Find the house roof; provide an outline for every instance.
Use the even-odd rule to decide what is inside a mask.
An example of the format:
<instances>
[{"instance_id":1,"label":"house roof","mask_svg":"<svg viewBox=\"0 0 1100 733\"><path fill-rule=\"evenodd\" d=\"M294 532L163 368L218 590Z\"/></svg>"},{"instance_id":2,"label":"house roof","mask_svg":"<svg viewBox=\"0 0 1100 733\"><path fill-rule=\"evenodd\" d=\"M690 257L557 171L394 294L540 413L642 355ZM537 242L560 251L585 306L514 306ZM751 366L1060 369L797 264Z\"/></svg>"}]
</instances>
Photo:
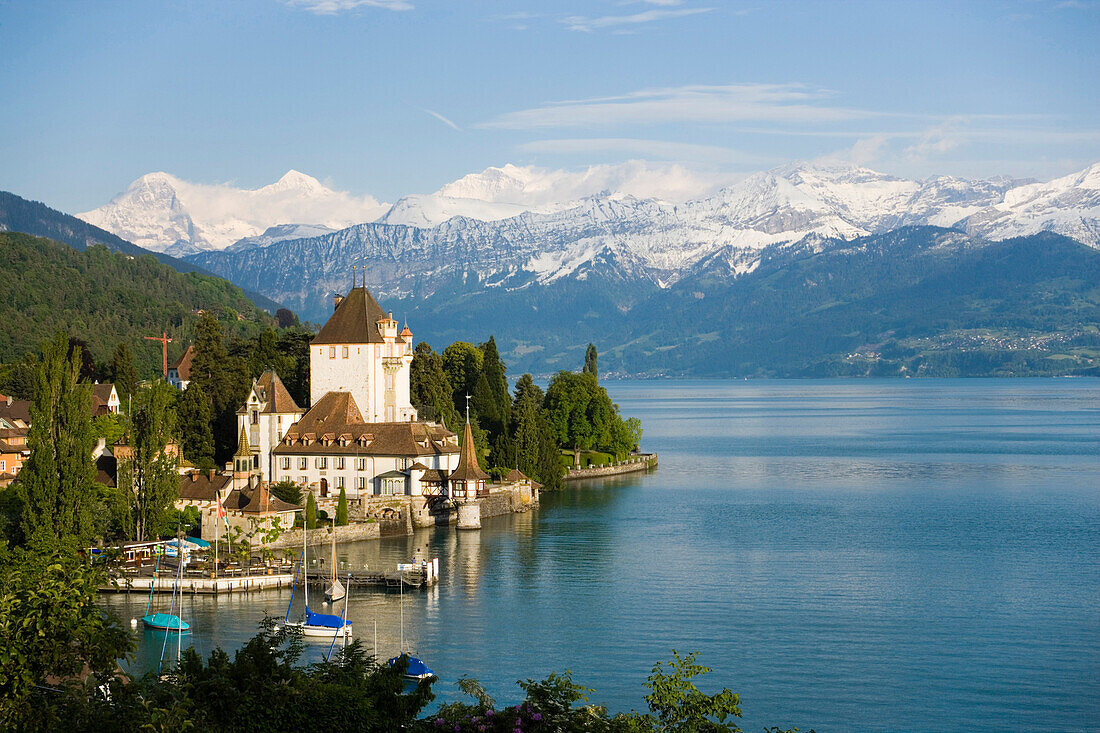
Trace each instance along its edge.
<instances>
[{"instance_id":1,"label":"house roof","mask_svg":"<svg viewBox=\"0 0 1100 733\"><path fill-rule=\"evenodd\" d=\"M489 477L479 466L470 424L468 421L465 425L463 441L458 465L450 475L449 480L470 481L485 480Z\"/></svg>"},{"instance_id":2,"label":"house roof","mask_svg":"<svg viewBox=\"0 0 1100 733\"><path fill-rule=\"evenodd\" d=\"M13 425L18 421L30 426L30 410L31 402L27 400L18 400L8 397L4 400L0 401L0 418L6 422Z\"/></svg>"},{"instance_id":3,"label":"house roof","mask_svg":"<svg viewBox=\"0 0 1100 733\"><path fill-rule=\"evenodd\" d=\"M108 487L116 487L117 483L117 460L112 454L103 454L96 459L96 482Z\"/></svg>"},{"instance_id":4,"label":"house roof","mask_svg":"<svg viewBox=\"0 0 1100 733\"><path fill-rule=\"evenodd\" d=\"M193 356L193 346L190 344L180 357L173 363L169 367L177 372L179 379L186 381L190 381L191 371Z\"/></svg>"},{"instance_id":5,"label":"house roof","mask_svg":"<svg viewBox=\"0 0 1100 733\"><path fill-rule=\"evenodd\" d=\"M260 412L265 414L280 413L301 413L305 411L298 406L275 371L269 369L253 382L252 389L261 404ZM243 414L246 408L242 408L239 414Z\"/></svg>"},{"instance_id":6,"label":"house roof","mask_svg":"<svg viewBox=\"0 0 1100 733\"><path fill-rule=\"evenodd\" d=\"M365 423L353 397L348 392L328 392L290 429L273 452L282 455L347 455L424 456L457 453L459 449L455 435L439 424L422 422Z\"/></svg>"},{"instance_id":7,"label":"house roof","mask_svg":"<svg viewBox=\"0 0 1100 733\"><path fill-rule=\"evenodd\" d=\"M299 511L302 507L290 504L271 494L266 483L260 483L257 485L249 488L232 491L226 499L224 503L227 510L253 514L266 514Z\"/></svg>"},{"instance_id":8,"label":"house roof","mask_svg":"<svg viewBox=\"0 0 1100 733\"><path fill-rule=\"evenodd\" d=\"M385 343L377 325L378 321L390 318L364 286L351 289L311 343L316 344Z\"/></svg>"},{"instance_id":9,"label":"house roof","mask_svg":"<svg viewBox=\"0 0 1100 733\"><path fill-rule=\"evenodd\" d=\"M216 501L218 491L223 491L232 479L232 475L216 473L212 471L206 473L198 472L191 472L180 477L179 499L205 501Z\"/></svg>"},{"instance_id":10,"label":"house roof","mask_svg":"<svg viewBox=\"0 0 1100 733\"><path fill-rule=\"evenodd\" d=\"M113 392L115 392L115 386L111 383L95 383L92 388L93 396L101 400L104 404L108 403Z\"/></svg>"}]
</instances>

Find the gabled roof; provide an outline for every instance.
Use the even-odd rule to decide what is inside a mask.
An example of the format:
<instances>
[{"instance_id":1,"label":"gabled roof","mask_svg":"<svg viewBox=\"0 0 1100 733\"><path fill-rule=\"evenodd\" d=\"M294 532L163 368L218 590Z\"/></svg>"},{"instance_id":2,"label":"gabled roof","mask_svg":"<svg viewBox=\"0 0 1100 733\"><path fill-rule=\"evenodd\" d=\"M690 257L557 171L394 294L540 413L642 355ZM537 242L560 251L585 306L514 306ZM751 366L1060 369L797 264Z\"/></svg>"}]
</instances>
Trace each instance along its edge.
<instances>
[{"instance_id":1,"label":"gabled roof","mask_svg":"<svg viewBox=\"0 0 1100 733\"><path fill-rule=\"evenodd\" d=\"M111 383L95 383L92 389L93 395L103 401L105 404L108 403L113 392L115 392L115 386Z\"/></svg>"},{"instance_id":2,"label":"gabled roof","mask_svg":"<svg viewBox=\"0 0 1100 733\"><path fill-rule=\"evenodd\" d=\"M253 387L262 403L266 403L262 413L300 413L305 411L299 408L279 377L274 370L266 370L254 383Z\"/></svg>"},{"instance_id":3,"label":"gabled roof","mask_svg":"<svg viewBox=\"0 0 1100 733\"><path fill-rule=\"evenodd\" d=\"M318 344L385 343L377 326L378 320L389 319L387 315L364 286L352 289L337 307L335 311L311 343Z\"/></svg>"},{"instance_id":4,"label":"gabled roof","mask_svg":"<svg viewBox=\"0 0 1100 733\"><path fill-rule=\"evenodd\" d=\"M282 455L344 455L425 456L457 453L458 449L454 434L439 424L419 422L365 423L352 395L346 392L328 392L290 429L273 452Z\"/></svg>"},{"instance_id":5,"label":"gabled roof","mask_svg":"<svg viewBox=\"0 0 1100 733\"><path fill-rule=\"evenodd\" d=\"M170 370L176 370L180 380L186 381L190 381L192 361L193 357L193 346L189 345L182 355L173 363L169 367Z\"/></svg>"},{"instance_id":6,"label":"gabled roof","mask_svg":"<svg viewBox=\"0 0 1100 733\"><path fill-rule=\"evenodd\" d=\"M469 481L486 480L489 476L479 467L470 422L465 423L464 436L458 465L449 477L450 480Z\"/></svg>"},{"instance_id":7,"label":"gabled roof","mask_svg":"<svg viewBox=\"0 0 1100 733\"><path fill-rule=\"evenodd\" d=\"M224 504L227 510L253 514L281 513L300 510L302 507L290 504L271 494L265 482L255 487L232 491L226 499Z\"/></svg>"},{"instance_id":8,"label":"gabled roof","mask_svg":"<svg viewBox=\"0 0 1100 733\"><path fill-rule=\"evenodd\" d=\"M8 397L0 402L0 418L14 427L18 421L26 425L30 426L30 410L31 402L27 400L18 400Z\"/></svg>"},{"instance_id":9,"label":"gabled roof","mask_svg":"<svg viewBox=\"0 0 1100 733\"><path fill-rule=\"evenodd\" d=\"M232 475L222 474L211 471L206 473L194 472L181 476L179 498L187 500L208 501L216 501L217 491L224 491L225 487L232 481Z\"/></svg>"}]
</instances>

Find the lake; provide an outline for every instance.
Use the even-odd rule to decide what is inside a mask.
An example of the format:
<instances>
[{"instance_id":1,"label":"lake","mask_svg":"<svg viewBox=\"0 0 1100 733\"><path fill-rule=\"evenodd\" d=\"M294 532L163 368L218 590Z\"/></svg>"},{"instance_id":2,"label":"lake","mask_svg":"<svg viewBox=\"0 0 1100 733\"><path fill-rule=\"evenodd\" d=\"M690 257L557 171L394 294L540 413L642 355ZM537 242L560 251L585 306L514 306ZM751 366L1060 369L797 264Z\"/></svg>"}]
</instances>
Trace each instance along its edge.
<instances>
[{"instance_id":1,"label":"lake","mask_svg":"<svg viewBox=\"0 0 1100 733\"><path fill-rule=\"evenodd\" d=\"M442 582L426 592L355 592L348 608L359 638L386 657L397 652L401 638L441 676L435 690L444 701L456 699L459 676L475 676L503 703L520 697L514 682L568 669L613 711L644 708L642 684L653 663L670 658L670 650L699 652L699 661L715 669L699 685L708 691L728 687L741 695L744 730L796 725L805 730L1100 730L1100 380L633 381L605 383L624 414L642 418L644 448L660 453L660 469L650 474L578 484L544 498L539 511L488 520L480 532L428 529L409 537L339 547L340 563L390 569L419 549L440 557ZM251 635L264 612L285 613L289 591L229 597L184 599L196 649L234 648ZM164 637L141 631L136 669L156 668ZM143 615L144 597L103 597L126 618Z\"/></svg>"}]
</instances>

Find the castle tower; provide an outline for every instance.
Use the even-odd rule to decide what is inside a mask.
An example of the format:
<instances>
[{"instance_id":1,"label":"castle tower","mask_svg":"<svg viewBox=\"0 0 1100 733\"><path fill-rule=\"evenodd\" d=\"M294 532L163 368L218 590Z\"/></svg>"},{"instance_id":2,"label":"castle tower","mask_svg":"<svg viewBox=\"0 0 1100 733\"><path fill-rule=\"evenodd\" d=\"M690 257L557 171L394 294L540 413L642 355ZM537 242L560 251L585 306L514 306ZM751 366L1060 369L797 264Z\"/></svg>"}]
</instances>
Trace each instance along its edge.
<instances>
[{"instance_id":1,"label":"castle tower","mask_svg":"<svg viewBox=\"0 0 1100 733\"><path fill-rule=\"evenodd\" d=\"M310 395L312 404L316 404L328 392L350 392L367 423L416 421L417 414L411 403L409 377L412 358L412 333L406 328L398 333L398 322L381 308L365 287L354 287L345 298L338 295L334 298L334 312L310 345Z\"/></svg>"},{"instance_id":2,"label":"castle tower","mask_svg":"<svg viewBox=\"0 0 1100 733\"><path fill-rule=\"evenodd\" d=\"M232 489L243 489L249 486L250 478L254 475L258 475L258 470L256 466L256 459L250 446L246 430L242 427L240 433L238 447L233 458L233 472Z\"/></svg>"}]
</instances>

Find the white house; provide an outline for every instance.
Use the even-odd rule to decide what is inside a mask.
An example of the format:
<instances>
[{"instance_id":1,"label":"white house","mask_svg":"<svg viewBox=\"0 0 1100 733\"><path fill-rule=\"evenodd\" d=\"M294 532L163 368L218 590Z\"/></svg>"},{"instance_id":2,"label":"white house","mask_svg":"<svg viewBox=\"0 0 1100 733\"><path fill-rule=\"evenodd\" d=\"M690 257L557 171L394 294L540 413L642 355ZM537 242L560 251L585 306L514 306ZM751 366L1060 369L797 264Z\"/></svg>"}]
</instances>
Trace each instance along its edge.
<instances>
[{"instance_id":1,"label":"white house","mask_svg":"<svg viewBox=\"0 0 1100 733\"><path fill-rule=\"evenodd\" d=\"M448 476L458 466L460 449L456 435L437 423L427 422L395 422L369 423L364 420L352 395L347 392L328 392L287 432L282 441L272 452L274 457L273 481L290 480L309 488L323 498L338 494L342 487L349 499L373 495L422 495L441 493L431 479L436 476Z\"/></svg>"},{"instance_id":2,"label":"white house","mask_svg":"<svg viewBox=\"0 0 1100 733\"><path fill-rule=\"evenodd\" d=\"M193 347L189 345L182 355L173 364L168 367L167 374L167 382L171 385L181 390L186 390L190 382L192 358L193 358Z\"/></svg>"},{"instance_id":3,"label":"white house","mask_svg":"<svg viewBox=\"0 0 1100 733\"><path fill-rule=\"evenodd\" d=\"M254 455L254 466L263 478L273 480L273 452L289 429L301 418L305 411L297 405L274 370L268 370L254 381L245 404L238 411L238 431L245 431Z\"/></svg>"}]
</instances>

